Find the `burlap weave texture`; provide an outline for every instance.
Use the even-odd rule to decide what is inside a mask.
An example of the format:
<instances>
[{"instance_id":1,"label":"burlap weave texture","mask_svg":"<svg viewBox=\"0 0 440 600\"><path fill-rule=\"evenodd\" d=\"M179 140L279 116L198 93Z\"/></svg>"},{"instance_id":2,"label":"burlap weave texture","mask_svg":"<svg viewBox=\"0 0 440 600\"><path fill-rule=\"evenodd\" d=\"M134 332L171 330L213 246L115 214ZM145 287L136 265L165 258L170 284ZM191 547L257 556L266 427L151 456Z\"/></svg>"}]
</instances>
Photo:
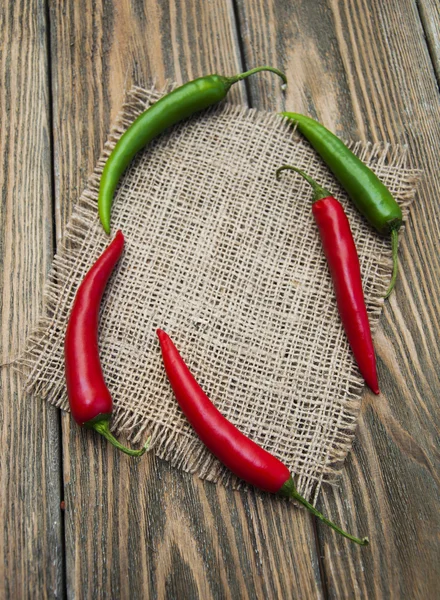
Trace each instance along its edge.
<instances>
[{"instance_id":1,"label":"burlap weave texture","mask_svg":"<svg viewBox=\"0 0 440 600\"><path fill-rule=\"evenodd\" d=\"M180 411L165 376L155 329L160 326L171 336L195 377L223 414L251 438L284 461L297 477L298 490L309 499L324 480L332 481L348 451L354 435L363 383L355 364L340 322L329 273L311 211L311 189L298 175L286 171L278 182L274 171L284 163L300 166L341 200L348 215L359 254L368 309L373 329L379 318L391 271L390 241L377 235L357 212L309 144L293 135L291 125L278 116L223 103L169 130L137 156L123 178L112 207L112 232L122 228L126 241L125 252L110 281L101 307L100 348L104 373L115 402L114 428L130 433L133 443L152 433L155 453L183 469L198 473L206 479L227 481L231 477L200 443ZM151 103L166 91L131 89L96 170L74 210L46 286L45 306L36 330L28 341L24 363L28 370L27 387L33 393L68 411L64 379L63 338L73 299L84 275L109 242L97 218L97 194L102 166L120 134ZM354 149L377 173L406 210L414 194L416 174L405 166L405 156L401 149L357 144Z\"/></svg>"}]
</instances>

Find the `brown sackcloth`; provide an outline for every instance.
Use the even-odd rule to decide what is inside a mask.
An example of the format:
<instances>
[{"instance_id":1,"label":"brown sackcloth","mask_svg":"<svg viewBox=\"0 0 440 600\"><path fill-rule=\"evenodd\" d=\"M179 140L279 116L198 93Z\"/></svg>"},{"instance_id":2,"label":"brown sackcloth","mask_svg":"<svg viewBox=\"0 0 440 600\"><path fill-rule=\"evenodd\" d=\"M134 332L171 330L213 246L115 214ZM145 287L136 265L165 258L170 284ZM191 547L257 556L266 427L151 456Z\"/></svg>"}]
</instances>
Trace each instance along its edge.
<instances>
[{"instance_id":1,"label":"brown sackcloth","mask_svg":"<svg viewBox=\"0 0 440 600\"><path fill-rule=\"evenodd\" d=\"M139 153L123 177L112 206L112 234L121 228L126 238L125 252L109 283L101 306L100 349L104 375L115 402L114 429L129 432L132 444L141 443L151 433L154 452L177 467L214 481L237 483L199 441L179 409L165 376L155 328L161 327L171 336L191 371L220 411L248 436L281 459L297 477L298 490L307 498L316 497L322 481L333 481L351 445L355 431L363 383L350 350L338 315L332 284L311 210L312 189L296 174L286 171L277 182L274 171L284 163L301 167L338 197L346 209L359 253L367 304L373 330L378 321L391 272L390 240L377 234L361 217L311 147L280 116L223 103L171 129ZM44 309L35 332L28 340L24 364L28 370L27 390L68 411L64 376L63 341L67 319L80 281L110 241L96 215L98 189L103 163L120 135L141 112L168 90L131 89L97 167L75 208L47 282ZM373 168L406 210L414 195L417 173L408 169L402 148L356 143L353 150Z\"/></svg>"}]
</instances>

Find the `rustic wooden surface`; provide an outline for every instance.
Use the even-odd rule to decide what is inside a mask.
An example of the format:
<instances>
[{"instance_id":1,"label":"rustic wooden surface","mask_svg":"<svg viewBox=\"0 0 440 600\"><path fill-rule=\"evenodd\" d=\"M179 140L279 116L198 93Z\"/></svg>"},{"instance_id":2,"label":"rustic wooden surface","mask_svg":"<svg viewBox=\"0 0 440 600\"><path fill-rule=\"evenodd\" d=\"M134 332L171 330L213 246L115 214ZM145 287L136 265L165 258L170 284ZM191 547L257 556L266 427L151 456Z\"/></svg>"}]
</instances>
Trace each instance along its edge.
<instances>
[{"instance_id":1,"label":"rustic wooden surface","mask_svg":"<svg viewBox=\"0 0 440 600\"><path fill-rule=\"evenodd\" d=\"M0 4L0 65L1 299L3 361L22 348L25 335L38 314L44 278L73 205L86 183L126 89L132 84L164 83L167 78L181 82L209 72L233 73L265 62L285 69L290 85L284 98L274 77L261 75L235 87L230 100L269 110L288 108L316 116L341 136L407 144L411 163L425 172L399 253L401 273L395 294L386 306L376 337L382 393L379 399L366 392L357 436L338 489L324 488L317 505L352 531L370 535L371 545L366 550L349 544L290 504L257 492L232 492L177 471L149 455L138 462L118 453L100 438L73 425L69 416L21 393L18 376L3 367L0 384L0 598L328 598L434 598L440 596L439 475L439 291L440 43L439 3L434 0L322 0L314 2L235 0L170 2L154 0L84 1L20 0Z\"/></svg>"}]
</instances>

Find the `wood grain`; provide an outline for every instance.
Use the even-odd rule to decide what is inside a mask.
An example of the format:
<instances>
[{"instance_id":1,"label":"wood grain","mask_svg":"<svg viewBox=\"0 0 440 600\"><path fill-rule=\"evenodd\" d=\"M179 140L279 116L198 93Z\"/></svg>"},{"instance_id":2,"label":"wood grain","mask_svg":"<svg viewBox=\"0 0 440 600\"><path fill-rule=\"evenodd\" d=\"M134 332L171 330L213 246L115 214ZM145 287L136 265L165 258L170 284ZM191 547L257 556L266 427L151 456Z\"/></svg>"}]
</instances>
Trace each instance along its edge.
<instances>
[{"instance_id":1,"label":"wood grain","mask_svg":"<svg viewBox=\"0 0 440 600\"><path fill-rule=\"evenodd\" d=\"M243 0L221 2L136 0L109 2L18 1L0 5L0 187L1 267L2 285L1 307L3 360L22 348L25 336L36 319L42 297L42 284L53 254L52 219L59 240L72 208L92 170L124 94L132 83L162 85L167 78L181 82L211 71L230 74L265 62L285 69L290 79L286 97L271 75L256 77L234 88L229 99L269 110L291 108L315 116L341 136L407 144L411 164L425 171L399 252L401 272L395 294L387 304L375 339L383 394L379 399L365 392L357 436L338 489L324 488L318 506L347 529L372 539L368 550L349 544L290 504L255 491L234 492L199 480L149 456L134 460L118 453L94 433L80 430L65 413L62 417L62 450L58 411L22 394L16 373L1 369L0 432L0 597L181 598L434 598L439 596L439 402L440 260L438 250L440 223L438 212L440 152L438 8L434 0L365 0L302 2ZM60 505L63 491L66 505L64 533Z\"/></svg>"},{"instance_id":2,"label":"wood grain","mask_svg":"<svg viewBox=\"0 0 440 600\"><path fill-rule=\"evenodd\" d=\"M302 597L321 598L320 574L314 548L314 534L310 520L292 505L280 500L271 500L255 492L236 492L204 482L174 469L152 456L137 460L118 455L103 441L84 432L78 433L67 414L64 418L69 437L71 460L65 474L66 496L66 527L68 595L89 597L218 598Z\"/></svg>"},{"instance_id":3,"label":"wood grain","mask_svg":"<svg viewBox=\"0 0 440 600\"><path fill-rule=\"evenodd\" d=\"M169 80L181 83L212 71L229 74L241 71L235 31L231 24L231 8L229 4L196 2L158 2L154 0L136 1L123 0L92 3L84 1L67 3L50 2L51 40L51 60L54 83L54 143L56 166L56 212L58 240L70 215L72 204L80 195L101 151L111 125L123 102L125 92L134 84L147 86L155 82L159 89ZM233 102L243 102L245 95L244 82L233 87L228 97Z\"/></svg>"},{"instance_id":4,"label":"wood grain","mask_svg":"<svg viewBox=\"0 0 440 600\"><path fill-rule=\"evenodd\" d=\"M381 139L408 145L410 163L424 170L423 181L411 213L399 254L401 271L395 293L387 304L376 337L382 395L378 399L365 392L361 419L353 453L349 456L339 490L323 489L320 504L323 510L351 530L371 536L371 547L363 550L338 539L326 528L318 525L327 595L333 598L437 598L440 590L437 566L440 558L438 448L440 381L437 366L439 357L439 294L440 290L438 240L440 220L438 214L440 137L439 93L416 4L410 1L385 3L361 0L342 2L335 0L298 6L285 2L271 4L244 0L239 2L240 21L246 24L245 61L256 62L267 52L291 76L285 108L315 116L342 137L359 137L372 140ZM277 30L263 17L268 10L276 13ZM266 100L252 89L252 99L263 107Z\"/></svg>"},{"instance_id":5,"label":"wood grain","mask_svg":"<svg viewBox=\"0 0 440 600\"><path fill-rule=\"evenodd\" d=\"M322 598L322 587L313 523L309 515L284 502L251 492L232 492L182 473L148 455L138 462L121 455L94 434L82 431L64 414L63 426L67 588L68 597L175 598L305 598ZM108 2L91 7L87 2L71 3L67 10L54 1L51 5L52 70L54 79L54 121L57 233L59 237L70 212L92 169L127 88L134 82L146 85L155 77L161 86L167 78L181 82L209 72L232 73L242 70L231 3L208 3L194 0L190 2ZM242 85L235 87L230 97L234 101L246 102L246 88ZM274 76L262 74L259 81L271 80Z\"/></svg>"},{"instance_id":6,"label":"wood grain","mask_svg":"<svg viewBox=\"0 0 440 600\"><path fill-rule=\"evenodd\" d=\"M428 48L433 67L435 71L438 84L440 85L440 10L439 3L434 0L420 0L417 4L418 9L422 25L427 41Z\"/></svg>"},{"instance_id":7,"label":"wood grain","mask_svg":"<svg viewBox=\"0 0 440 600\"><path fill-rule=\"evenodd\" d=\"M45 4L40 1L26 2L0 3L0 154L2 162L0 173L1 204L0 213L2 360L7 361L22 349L25 337L36 320L42 299L42 285L50 264L52 249L51 147L49 81ZM62 520L60 505L60 438L59 415L55 409L23 394L18 374L6 367L1 369L0 396L0 566L0 598L53 598L62 596L64 587Z\"/></svg>"}]
</instances>

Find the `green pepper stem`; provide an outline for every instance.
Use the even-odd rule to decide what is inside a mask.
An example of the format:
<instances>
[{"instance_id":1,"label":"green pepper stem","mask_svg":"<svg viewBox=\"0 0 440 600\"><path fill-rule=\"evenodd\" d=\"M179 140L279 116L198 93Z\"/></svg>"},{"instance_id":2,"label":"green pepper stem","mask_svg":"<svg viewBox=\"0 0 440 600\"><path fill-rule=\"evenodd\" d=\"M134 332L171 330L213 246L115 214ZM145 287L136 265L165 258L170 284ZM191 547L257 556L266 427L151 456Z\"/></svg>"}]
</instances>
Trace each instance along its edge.
<instances>
[{"instance_id":1,"label":"green pepper stem","mask_svg":"<svg viewBox=\"0 0 440 600\"><path fill-rule=\"evenodd\" d=\"M292 477L290 477L283 485L278 492L279 495L289 498L293 498L307 508L312 514L343 536L360 545L365 546L369 544L369 541L367 537L360 539L346 532L325 517L312 505L303 498L297 491Z\"/></svg>"},{"instance_id":2,"label":"green pepper stem","mask_svg":"<svg viewBox=\"0 0 440 600\"><path fill-rule=\"evenodd\" d=\"M391 234L392 248L393 270L391 279L389 287L384 298L387 299L390 295L395 285L397 279L398 271L398 260L397 256L398 252L398 233L397 229L392 229Z\"/></svg>"},{"instance_id":3,"label":"green pepper stem","mask_svg":"<svg viewBox=\"0 0 440 600\"><path fill-rule=\"evenodd\" d=\"M369 540L367 536L361 539L350 534L341 529L341 528L322 515L315 507L308 502L295 490L291 492L291 496L295 499L308 509L315 516L340 534L344 537L362 546L365 546L369 544Z\"/></svg>"},{"instance_id":4,"label":"green pepper stem","mask_svg":"<svg viewBox=\"0 0 440 600\"><path fill-rule=\"evenodd\" d=\"M145 453L149 446L151 438L148 438L144 446L139 450L133 450L126 447L121 444L113 435L110 431L109 422L108 420L101 420L90 425L90 427L99 433L104 437L114 446L126 454L135 457L143 455Z\"/></svg>"},{"instance_id":5,"label":"green pepper stem","mask_svg":"<svg viewBox=\"0 0 440 600\"><path fill-rule=\"evenodd\" d=\"M328 190L320 185L306 173L300 169L296 167L288 165L284 165L277 169L276 174L277 179L280 180L280 173L284 170L290 170L294 171L298 173L310 184L312 188L314 193L313 198L313 203L324 198L331 197L332 193Z\"/></svg>"},{"instance_id":6,"label":"green pepper stem","mask_svg":"<svg viewBox=\"0 0 440 600\"><path fill-rule=\"evenodd\" d=\"M261 67L257 67L240 74L230 77L225 78L230 86L256 73L263 71L269 71L274 73L281 77L285 86L287 86L287 80L286 75L276 68L268 66L263 66Z\"/></svg>"}]
</instances>

